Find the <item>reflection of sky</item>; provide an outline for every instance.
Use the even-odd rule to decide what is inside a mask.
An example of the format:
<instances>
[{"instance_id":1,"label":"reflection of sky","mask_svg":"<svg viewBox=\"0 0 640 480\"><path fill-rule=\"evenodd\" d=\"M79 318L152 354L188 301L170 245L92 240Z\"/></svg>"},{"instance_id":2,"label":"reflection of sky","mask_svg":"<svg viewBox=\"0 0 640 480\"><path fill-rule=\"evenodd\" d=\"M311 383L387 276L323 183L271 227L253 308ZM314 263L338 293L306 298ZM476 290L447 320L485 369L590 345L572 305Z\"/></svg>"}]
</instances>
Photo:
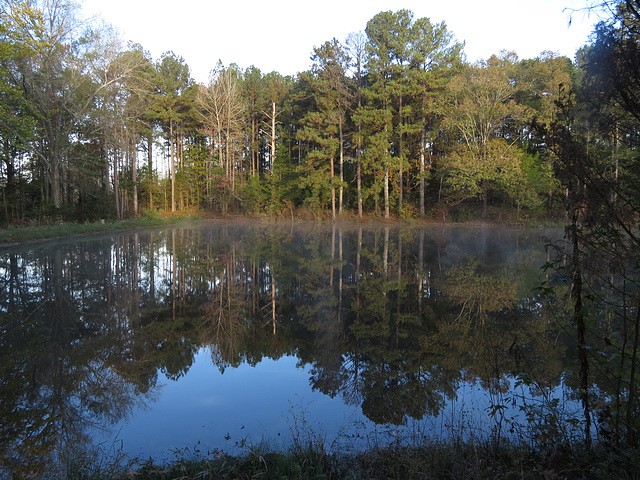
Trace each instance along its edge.
<instances>
[{"instance_id":1,"label":"reflection of sky","mask_svg":"<svg viewBox=\"0 0 640 480\"><path fill-rule=\"evenodd\" d=\"M296 357L285 357L277 361L266 359L254 367L244 364L237 368L227 368L223 374L212 364L209 349L201 349L196 356L194 364L186 374L176 382L164 380L158 401L149 405L146 411L135 412L128 423L115 426L110 434L111 439L117 435L116 447L123 446L123 450L132 456L161 458L177 448L194 448L199 441L198 448L203 451L218 449L238 453L237 443L246 440L246 444L259 444L264 440L268 446L277 447L288 444L295 420L300 422L305 419L310 430L326 437L329 442L333 441L343 426L358 420L366 422L358 406L347 406L338 398L333 399L319 392L310 391L308 368L296 368Z\"/></svg>"},{"instance_id":2,"label":"reflection of sky","mask_svg":"<svg viewBox=\"0 0 640 480\"><path fill-rule=\"evenodd\" d=\"M405 427L377 426L364 417L359 406L346 406L340 397L332 398L319 392L313 392L309 385L309 367L298 368L296 357L284 357L278 360L266 359L255 366L244 364L237 368L227 368L223 375L212 362L209 349L201 348L190 370L179 381L163 380L157 401L136 412L128 422L116 426L100 439L106 447L116 437L115 448L121 447L130 457L164 459L171 459L174 451L180 456L186 447L192 452L196 449L205 454L219 449L232 454L247 453L240 445L249 446L265 445L272 450L289 446L296 426L323 437L326 449L339 451L356 450L387 445L392 442L419 443L429 439L488 437L501 420L504 431L500 435L506 435L513 420L526 421L520 408L522 395L529 396L524 388L514 389L515 379L508 379L512 389L508 394L492 395L478 383L461 382L457 390L457 397L446 402L438 417L410 420ZM492 418L489 414L492 404L505 405ZM563 396L559 387L553 394L557 398Z\"/></svg>"}]
</instances>

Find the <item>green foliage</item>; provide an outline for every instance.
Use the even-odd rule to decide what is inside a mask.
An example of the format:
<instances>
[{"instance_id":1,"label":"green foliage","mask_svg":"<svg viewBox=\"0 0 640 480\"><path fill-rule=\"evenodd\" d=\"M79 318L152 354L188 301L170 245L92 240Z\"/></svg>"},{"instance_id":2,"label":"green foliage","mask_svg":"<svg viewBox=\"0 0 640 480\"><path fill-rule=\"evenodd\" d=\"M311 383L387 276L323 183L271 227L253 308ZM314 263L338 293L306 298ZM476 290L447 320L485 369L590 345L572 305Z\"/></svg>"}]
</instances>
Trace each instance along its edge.
<instances>
[{"instance_id":1,"label":"green foliage","mask_svg":"<svg viewBox=\"0 0 640 480\"><path fill-rule=\"evenodd\" d=\"M510 193L518 206L533 210L544 205L545 201L549 204L561 193L561 184L555 177L553 173L552 165L538 156L523 154L520 158L522 171L524 178L515 190Z\"/></svg>"}]
</instances>

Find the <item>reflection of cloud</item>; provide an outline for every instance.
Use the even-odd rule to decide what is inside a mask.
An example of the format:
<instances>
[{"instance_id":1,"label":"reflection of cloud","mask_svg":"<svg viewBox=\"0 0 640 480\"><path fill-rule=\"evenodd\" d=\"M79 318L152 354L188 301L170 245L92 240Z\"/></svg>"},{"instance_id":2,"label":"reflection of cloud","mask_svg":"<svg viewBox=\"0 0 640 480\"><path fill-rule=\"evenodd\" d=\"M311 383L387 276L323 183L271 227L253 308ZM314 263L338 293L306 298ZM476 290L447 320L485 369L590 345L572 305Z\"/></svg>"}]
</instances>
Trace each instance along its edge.
<instances>
[{"instance_id":1,"label":"reflection of cloud","mask_svg":"<svg viewBox=\"0 0 640 480\"><path fill-rule=\"evenodd\" d=\"M211 396L207 397L204 397L198 398L196 402L194 403L198 406L204 406L208 407L213 406L221 406L225 404L225 403L221 397L217 396Z\"/></svg>"}]
</instances>

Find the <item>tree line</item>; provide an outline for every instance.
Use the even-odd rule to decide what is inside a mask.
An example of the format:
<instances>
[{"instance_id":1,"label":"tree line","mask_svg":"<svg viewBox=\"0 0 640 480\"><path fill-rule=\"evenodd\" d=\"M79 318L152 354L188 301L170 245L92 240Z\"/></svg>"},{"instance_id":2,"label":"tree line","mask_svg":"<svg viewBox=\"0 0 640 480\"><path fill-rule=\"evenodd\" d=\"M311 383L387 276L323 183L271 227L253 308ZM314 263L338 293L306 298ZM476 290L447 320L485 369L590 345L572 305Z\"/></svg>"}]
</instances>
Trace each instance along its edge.
<instances>
[{"instance_id":1,"label":"tree line","mask_svg":"<svg viewBox=\"0 0 640 480\"><path fill-rule=\"evenodd\" d=\"M83 21L76 4L69 0L2 0L0 32L0 188L2 192L2 225L55 219L86 220L133 217L152 210L176 211L200 206L217 212L280 215L304 209L318 216L363 215L443 218L469 209L487 218L489 206L496 205L519 216L555 213L564 206L567 185L554 152L535 125L547 125L558 119L559 104L572 99L573 124L611 161L611 171L619 176L622 158L634 151L634 137L607 121L615 106L610 97L590 94L595 87L612 88L604 76L612 74L605 66L612 53L604 45L606 32L618 29L618 15L601 24L590 43L578 52L576 61L544 51L537 59L521 59L506 50L474 64L466 61L462 45L443 22L434 23L407 10L381 12L368 21L364 32L350 34L343 43L334 38L312 49L312 68L293 77L217 63L207 84L195 83L183 58L169 51L156 61L138 44L123 45L111 27Z\"/></svg>"}]
</instances>

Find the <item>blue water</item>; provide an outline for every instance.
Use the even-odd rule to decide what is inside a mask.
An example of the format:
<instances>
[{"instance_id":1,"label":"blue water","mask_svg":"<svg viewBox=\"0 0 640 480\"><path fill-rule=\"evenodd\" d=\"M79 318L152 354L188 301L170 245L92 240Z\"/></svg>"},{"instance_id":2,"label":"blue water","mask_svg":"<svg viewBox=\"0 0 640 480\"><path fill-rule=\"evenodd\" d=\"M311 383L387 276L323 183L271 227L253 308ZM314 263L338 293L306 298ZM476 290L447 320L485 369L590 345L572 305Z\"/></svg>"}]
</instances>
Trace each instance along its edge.
<instances>
[{"instance_id":1,"label":"blue water","mask_svg":"<svg viewBox=\"0 0 640 480\"><path fill-rule=\"evenodd\" d=\"M359 405L347 405L340 396L333 398L311 389L309 366L298 364L296 357L286 356L276 360L266 359L254 366L243 364L236 368L227 368L223 373L212 363L210 348L200 348L188 373L176 381L162 377L154 394L155 400L132 412L129 418L106 430L96 431L95 440L107 451L121 450L130 458L164 461L194 454L212 455L218 452L236 455L260 448L286 450L296 442L321 444L329 451L361 450L377 446L385 446L395 442L409 443L458 437L465 438L494 436L501 417L503 422L502 435L507 435L510 422L525 420L519 409L519 395L526 395L530 402L533 397L524 389L512 388L508 396L494 396L475 382L461 382L454 398L448 399L439 416L408 421L404 426L376 425L364 416ZM491 404L507 405L498 415L491 415Z\"/></svg>"},{"instance_id":2,"label":"blue water","mask_svg":"<svg viewBox=\"0 0 640 480\"><path fill-rule=\"evenodd\" d=\"M96 433L96 440L109 447L111 441L116 448L120 448L131 457L165 459L184 449L199 450L204 453L219 451L238 454L246 448L263 444L275 448L288 448L297 432L302 432L308 438L322 438L328 448L344 434L349 436L349 442L359 446L364 439L358 440L357 433L375 431L375 425L364 417L359 406L348 406L339 398L333 398L311 389L309 385L309 367L297 365L297 359L289 356L276 360L266 359L255 366L243 364L236 368L227 368L223 373L213 364L209 348L203 348L198 351L193 364L186 375L176 381L161 378L155 394L157 398L146 406L133 412L130 418L114 426L110 430Z\"/></svg>"}]
</instances>

